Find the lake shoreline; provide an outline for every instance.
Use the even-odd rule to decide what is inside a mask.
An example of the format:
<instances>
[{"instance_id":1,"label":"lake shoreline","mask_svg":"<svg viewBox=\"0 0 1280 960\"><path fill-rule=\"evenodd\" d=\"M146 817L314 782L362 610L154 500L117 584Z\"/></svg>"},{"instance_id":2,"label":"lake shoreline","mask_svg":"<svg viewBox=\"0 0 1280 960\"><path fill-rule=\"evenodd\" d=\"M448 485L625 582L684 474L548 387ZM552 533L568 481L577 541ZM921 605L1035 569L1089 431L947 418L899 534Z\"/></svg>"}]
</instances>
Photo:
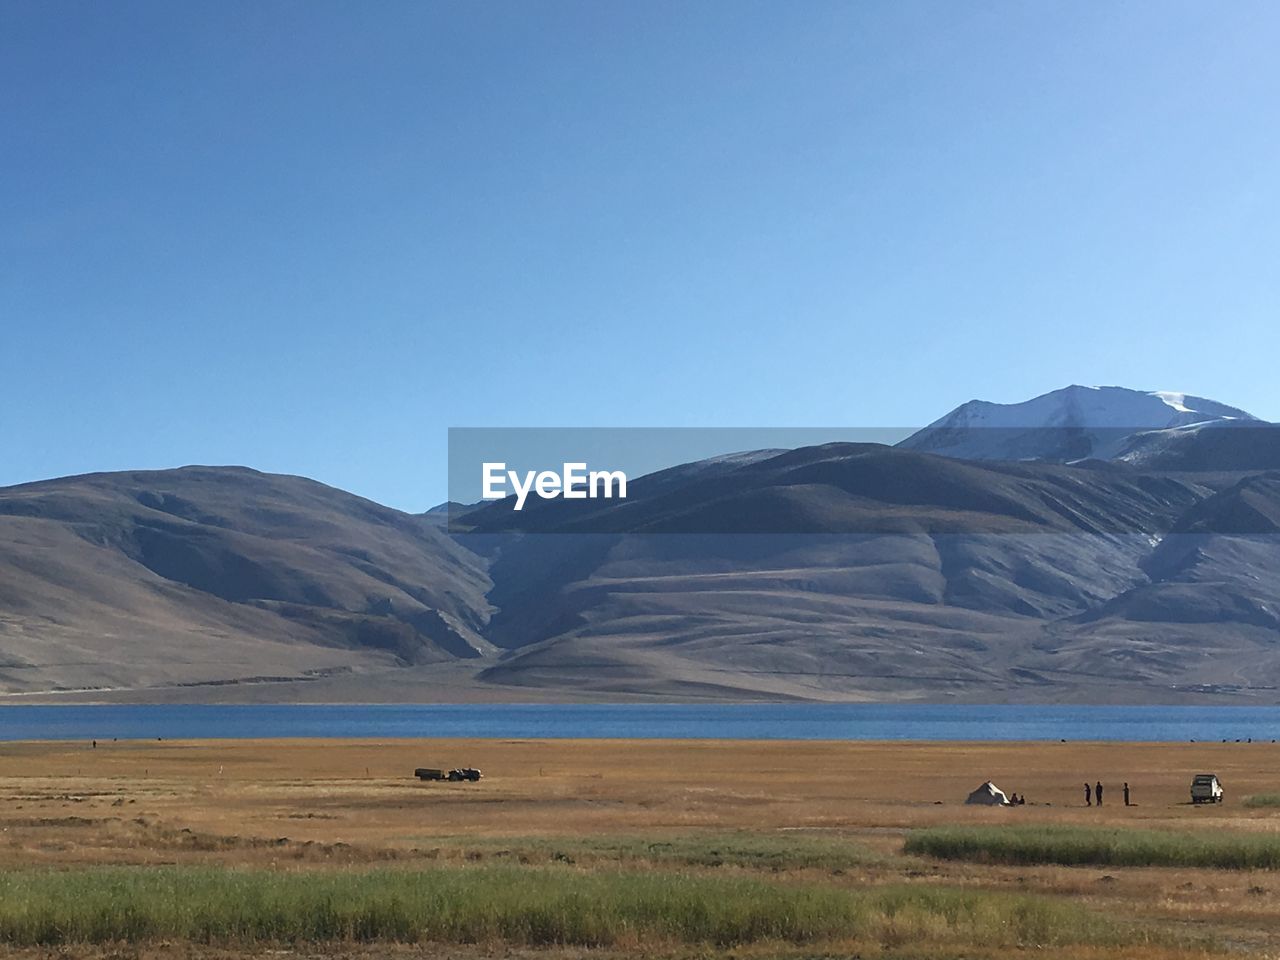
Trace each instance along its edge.
<instances>
[{"instance_id":1,"label":"lake shoreline","mask_svg":"<svg viewBox=\"0 0 1280 960\"><path fill-rule=\"evenodd\" d=\"M1126 742L1137 743L1268 742L1280 739L1280 707L1105 706L977 704L684 704L678 703L592 704L144 705L61 705L0 703L0 741L303 739L366 740L441 738L584 740L655 740L897 742Z\"/></svg>"}]
</instances>

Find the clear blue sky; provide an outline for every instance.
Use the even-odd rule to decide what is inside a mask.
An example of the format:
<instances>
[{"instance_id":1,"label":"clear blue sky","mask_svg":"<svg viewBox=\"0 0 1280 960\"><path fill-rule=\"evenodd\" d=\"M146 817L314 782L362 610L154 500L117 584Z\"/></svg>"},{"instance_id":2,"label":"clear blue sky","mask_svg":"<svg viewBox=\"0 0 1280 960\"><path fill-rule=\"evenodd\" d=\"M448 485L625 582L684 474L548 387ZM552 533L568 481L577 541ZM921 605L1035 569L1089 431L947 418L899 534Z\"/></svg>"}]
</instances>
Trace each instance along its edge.
<instances>
[{"instance_id":1,"label":"clear blue sky","mask_svg":"<svg viewBox=\"0 0 1280 960\"><path fill-rule=\"evenodd\" d=\"M1276 359L1280 354L1280 4L1255 2L680 2L116 2L9 0L0 5L0 484L94 470L227 462L308 475L402 508L423 509L445 496L446 427L485 425L921 425L971 397L1013 402L1074 382L1192 391L1280 420Z\"/></svg>"}]
</instances>

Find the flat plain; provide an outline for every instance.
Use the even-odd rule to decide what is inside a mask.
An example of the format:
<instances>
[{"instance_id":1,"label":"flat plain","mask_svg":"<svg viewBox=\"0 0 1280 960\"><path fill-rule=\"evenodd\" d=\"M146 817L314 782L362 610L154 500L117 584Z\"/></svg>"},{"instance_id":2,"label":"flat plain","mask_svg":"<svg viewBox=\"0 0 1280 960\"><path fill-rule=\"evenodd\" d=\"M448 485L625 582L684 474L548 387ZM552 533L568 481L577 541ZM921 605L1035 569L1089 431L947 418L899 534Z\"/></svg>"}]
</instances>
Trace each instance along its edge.
<instances>
[{"instance_id":1,"label":"flat plain","mask_svg":"<svg viewBox=\"0 0 1280 960\"><path fill-rule=\"evenodd\" d=\"M1280 793L1280 746L1271 742L1194 744L520 740L102 741L92 743L0 742L0 871L9 878L135 866L251 871L289 878L380 871L523 871L557 884L633 874L711 884L742 881L862 896L870 891L1027 898L1110 924L1109 933L1055 941L1054 955L1087 957L1273 955L1280 949L1280 875L1271 870L965 862L905 854L904 844L913 831L946 826L1169 831L1172 835L1280 837L1280 809L1246 805L1246 798ZM662 936L589 944L508 942L499 936L448 943L382 943L376 951L437 955L720 955L1002 956L1046 949L1033 933L1000 940L976 926L955 925L953 906L940 906L950 924L887 922L832 941L707 943ZM209 957L260 952L261 944L207 942L158 945L144 938L132 943L8 944L13 956L141 956L174 949ZM341 937L332 942L276 943L275 948L302 955L364 956L376 947ZM998 808L964 806L965 796L987 779L1028 799L1025 806ZM1225 783L1226 803L1200 807L1188 802L1191 776L1212 771ZM479 783L419 782L415 767L480 767ZM1083 785L1103 781L1104 806L1085 807ZM1122 784L1128 781L1133 806L1123 806Z\"/></svg>"}]
</instances>

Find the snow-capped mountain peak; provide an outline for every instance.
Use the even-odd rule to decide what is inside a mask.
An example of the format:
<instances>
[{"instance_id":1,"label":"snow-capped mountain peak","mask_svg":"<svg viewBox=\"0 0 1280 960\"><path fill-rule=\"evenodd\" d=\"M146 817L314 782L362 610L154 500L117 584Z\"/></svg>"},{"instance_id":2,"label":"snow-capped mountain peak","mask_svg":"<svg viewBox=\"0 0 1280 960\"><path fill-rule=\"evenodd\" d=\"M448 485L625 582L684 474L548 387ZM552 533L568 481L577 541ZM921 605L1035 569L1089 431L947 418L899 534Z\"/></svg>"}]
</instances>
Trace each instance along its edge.
<instances>
[{"instance_id":1,"label":"snow-capped mountain peak","mask_svg":"<svg viewBox=\"0 0 1280 960\"><path fill-rule=\"evenodd\" d=\"M969 401L900 443L903 448L967 459L994 459L1071 461L1088 458L1109 459L1122 453L1134 433L1216 422L1258 420L1247 412L1210 399L1173 391L1141 391L1115 386L1091 387L1072 385L1020 403L1004 404L978 400Z\"/></svg>"}]
</instances>

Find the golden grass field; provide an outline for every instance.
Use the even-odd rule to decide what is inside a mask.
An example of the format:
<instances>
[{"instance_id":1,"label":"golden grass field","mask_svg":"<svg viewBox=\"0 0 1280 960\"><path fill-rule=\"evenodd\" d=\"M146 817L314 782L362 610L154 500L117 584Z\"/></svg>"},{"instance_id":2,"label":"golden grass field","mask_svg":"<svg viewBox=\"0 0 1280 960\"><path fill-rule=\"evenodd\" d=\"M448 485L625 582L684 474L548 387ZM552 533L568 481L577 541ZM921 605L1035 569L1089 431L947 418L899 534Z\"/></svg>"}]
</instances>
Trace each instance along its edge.
<instances>
[{"instance_id":1,"label":"golden grass field","mask_svg":"<svg viewBox=\"0 0 1280 960\"><path fill-rule=\"evenodd\" d=\"M628 868L646 869L679 839L709 846L739 838L767 838L773 845L831 839L867 850L845 867L762 866L776 882L813 881L834 885L938 884L1039 893L1080 903L1169 938L1141 949L1081 947L1068 955L1169 957L1245 951L1254 956L1280 955L1280 875L1269 871L993 865L938 861L902 855L904 835L910 828L946 824L1039 824L1251 831L1280 831L1280 811L1242 807L1246 795L1280 792L1280 744L933 743L529 740L280 740L63 743L0 743L0 870L46 865L59 870L106 864L257 866L289 871L496 861L555 861L572 870L592 870L626 857ZM1019 808L966 807L963 798L986 778L1029 799ZM1187 801L1190 777L1201 770L1218 774L1228 795L1222 806L1193 806ZM422 783L411 777L417 767L476 766L485 772L480 783ZM741 863L692 862L677 867L691 871L753 872ZM1084 780L1107 785L1102 809L1083 806ZM344 956L384 955L417 949L346 947ZM12 956L81 955L75 952L10 948ZM942 956L935 952L913 953L910 943L897 945L893 956ZM983 956L979 945L960 945L949 956ZM1123 807L1120 787L1127 779L1135 806ZM469 955L489 948L454 948L438 955ZM204 956L221 956L216 948L185 947ZM149 956L156 948L135 948L130 955ZM82 955L109 955L100 948L85 948ZM867 944L865 956L886 948Z\"/></svg>"}]
</instances>

